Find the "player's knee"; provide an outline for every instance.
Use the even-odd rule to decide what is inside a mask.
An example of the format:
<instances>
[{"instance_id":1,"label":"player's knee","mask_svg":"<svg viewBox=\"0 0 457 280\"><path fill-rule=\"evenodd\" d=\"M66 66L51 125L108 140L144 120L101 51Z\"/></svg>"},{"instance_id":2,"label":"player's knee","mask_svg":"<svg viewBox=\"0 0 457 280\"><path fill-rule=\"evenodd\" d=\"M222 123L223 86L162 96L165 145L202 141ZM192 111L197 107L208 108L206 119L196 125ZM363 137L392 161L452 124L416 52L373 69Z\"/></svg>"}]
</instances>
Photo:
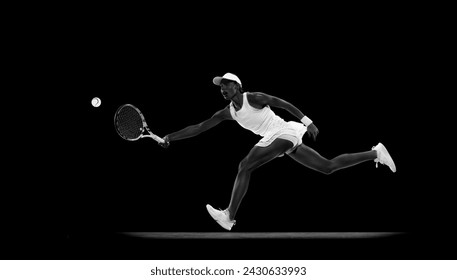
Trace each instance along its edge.
<instances>
[{"instance_id":1,"label":"player's knee","mask_svg":"<svg viewBox=\"0 0 457 280\"><path fill-rule=\"evenodd\" d=\"M324 172L325 175L329 175L333 173L335 170L331 168L326 168L326 170Z\"/></svg>"},{"instance_id":2,"label":"player's knee","mask_svg":"<svg viewBox=\"0 0 457 280\"><path fill-rule=\"evenodd\" d=\"M238 172L250 172L254 170L255 169L252 164L251 165L247 159L243 159L240 163L238 167Z\"/></svg>"},{"instance_id":3,"label":"player's knee","mask_svg":"<svg viewBox=\"0 0 457 280\"><path fill-rule=\"evenodd\" d=\"M320 171L324 174L327 175L329 175L333 173L336 169L336 165L331 161L330 161L322 167Z\"/></svg>"},{"instance_id":4,"label":"player's knee","mask_svg":"<svg viewBox=\"0 0 457 280\"><path fill-rule=\"evenodd\" d=\"M238 172L242 172L247 170L247 159L243 159L239 164L238 168Z\"/></svg>"},{"instance_id":5,"label":"player's knee","mask_svg":"<svg viewBox=\"0 0 457 280\"><path fill-rule=\"evenodd\" d=\"M327 175L329 175L333 172L331 168L325 167L321 168L319 170L322 174Z\"/></svg>"}]
</instances>

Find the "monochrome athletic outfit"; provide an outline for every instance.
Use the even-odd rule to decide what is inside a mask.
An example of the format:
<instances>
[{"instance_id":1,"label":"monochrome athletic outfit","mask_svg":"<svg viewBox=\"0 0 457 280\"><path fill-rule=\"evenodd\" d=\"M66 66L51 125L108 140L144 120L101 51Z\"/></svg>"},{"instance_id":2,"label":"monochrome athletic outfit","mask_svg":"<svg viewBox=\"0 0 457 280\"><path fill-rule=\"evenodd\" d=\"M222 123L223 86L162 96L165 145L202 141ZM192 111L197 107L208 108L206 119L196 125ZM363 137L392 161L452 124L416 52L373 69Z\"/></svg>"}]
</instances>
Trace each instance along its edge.
<instances>
[{"instance_id":1,"label":"monochrome athletic outfit","mask_svg":"<svg viewBox=\"0 0 457 280\"><path fill-rule=\"evenodd\" d=\"M249 104L247 96L247 91L241 95L243 95L243 107L237 112L234 107L233 100L230 104L230 111L232 118L238 122L242 127L253 132L254 133L263 137L255 146L265 147L270 145L275 139L279 138L288 140L293 143L293 147L286 152L287 155L298 146L302 144L302 136L306 133L307 129L304 124L292 121L287 122L273 112L268 105L261 109L254 108ZM279 155L283 156L284 154Z\"/></svg>"}]
</instances>

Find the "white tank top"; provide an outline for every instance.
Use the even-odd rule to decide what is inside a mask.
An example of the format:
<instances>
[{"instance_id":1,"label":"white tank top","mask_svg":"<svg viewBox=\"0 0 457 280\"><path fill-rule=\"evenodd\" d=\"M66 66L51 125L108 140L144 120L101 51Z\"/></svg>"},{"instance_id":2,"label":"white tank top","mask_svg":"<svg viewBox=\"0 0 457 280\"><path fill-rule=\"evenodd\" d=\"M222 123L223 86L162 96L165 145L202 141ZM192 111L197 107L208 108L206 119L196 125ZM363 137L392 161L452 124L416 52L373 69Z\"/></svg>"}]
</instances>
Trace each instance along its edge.
<instances>
[{"instance_id":1,"label":"white tank top","mask_svg":"<svg viewBox=\"0 0 457 280\"><path fill-rule=\"evenodd\" d=\"M251 131L254 133L263 137L269 132L275 131L285 125L286 123L283 119L278 116L272 111L268 105L261 109L258 109L251 106L250 105L247 98L247 93L243 93L243 104L242 108L238 111L236 111L233 105L233 101L231 102L230 107L230 111L232 118L238 122L242 127Z\"/></svg>"}]
</instances>

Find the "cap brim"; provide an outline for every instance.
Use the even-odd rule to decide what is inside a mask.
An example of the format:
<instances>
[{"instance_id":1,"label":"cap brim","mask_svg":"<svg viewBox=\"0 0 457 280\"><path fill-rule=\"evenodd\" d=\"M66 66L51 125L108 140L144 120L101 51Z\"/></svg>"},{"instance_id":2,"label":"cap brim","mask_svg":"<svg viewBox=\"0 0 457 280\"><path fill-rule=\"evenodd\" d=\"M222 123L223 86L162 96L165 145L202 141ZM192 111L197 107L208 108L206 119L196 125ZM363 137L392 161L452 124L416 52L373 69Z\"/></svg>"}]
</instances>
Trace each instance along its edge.
<instances>
[{"instance_id":1,"label":"cap brim","mask_svg":"<svg viewBox=\"0 0 457 280\"><path fill-rule=\"evenodd\" d=\"M221 81L223 78L221 77L216 77L213 79L213 83L218 86L220 85Z\"/></svg>"}]
</instances>

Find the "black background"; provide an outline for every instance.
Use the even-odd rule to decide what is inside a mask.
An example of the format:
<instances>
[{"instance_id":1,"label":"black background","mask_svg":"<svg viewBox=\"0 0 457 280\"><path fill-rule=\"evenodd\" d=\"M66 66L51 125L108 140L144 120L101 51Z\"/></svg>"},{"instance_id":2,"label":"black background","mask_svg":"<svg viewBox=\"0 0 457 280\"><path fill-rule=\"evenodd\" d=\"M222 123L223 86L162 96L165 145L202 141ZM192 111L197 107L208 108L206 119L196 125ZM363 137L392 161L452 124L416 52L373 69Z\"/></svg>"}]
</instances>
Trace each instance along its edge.
<instances>
[{"instance_id":1,"label":"black background","mask_svg":"<svg viewBox=\"0 0 457 280\"><path fill-rule=\"evenodd\" d=\"M30 71L36 73L34 86L51 98L51 109L35 116L34 123L46 131L58 133L60 137L40 137L30 164L33 168L30 176L42 184L41 188L22 189L28 194L26 217L42 226L43 244L35 238L25 237L18 242L26 249L7 251L6 258L118 258L122 259L151 258L209 258L201 248L213 248L207 253L217 258L292 258L294 249L303 252L297 258L447 258L442 246L449 246L449 189L432 182L431 168L425 170L423 144L426 133L418 116L426 107L422 96L429 93L434 77L430 72L431 58L423 55L428 47L423 36L428 26L400 15L368 13L335 17L331 15L312 18L292 13L276 17L232 11L216 19L171 13L164 17L138 16L120 13L99 17L82 14L65 22L65 14L41 27L28 26L35 47L34 52L25 54L32 61ZM367 151L380 141L386 146L399 169L395 174L382 164L377 170L371 161L327 176L301 166L287 156L273 161L254 172L248 192L239 209L235 232L354 231L407 232L399 238L365 241L282 240L276 241L257 240L251 241L132 240L119 236L116 232L157 231L189 232L222 231L206 212L206 203L223 209L227 206L239 163L260 138L230 120L194 138L173 142L167 150L148 139L132 142L121 139L114 130L113 115L121 104L132 103L142 111L152 131L161 136L203 121L227 104L211 79L227 72L238 75L246 91L258 91L277 96L292 103L312 119L320 131L316 143L305 135L304 142L328 159L343 153ZM296 120L285 111L274 109L285 120ZM96 109L90 104L93 97L99 97L103 103Z\"/></svg>"}]
</instances>

